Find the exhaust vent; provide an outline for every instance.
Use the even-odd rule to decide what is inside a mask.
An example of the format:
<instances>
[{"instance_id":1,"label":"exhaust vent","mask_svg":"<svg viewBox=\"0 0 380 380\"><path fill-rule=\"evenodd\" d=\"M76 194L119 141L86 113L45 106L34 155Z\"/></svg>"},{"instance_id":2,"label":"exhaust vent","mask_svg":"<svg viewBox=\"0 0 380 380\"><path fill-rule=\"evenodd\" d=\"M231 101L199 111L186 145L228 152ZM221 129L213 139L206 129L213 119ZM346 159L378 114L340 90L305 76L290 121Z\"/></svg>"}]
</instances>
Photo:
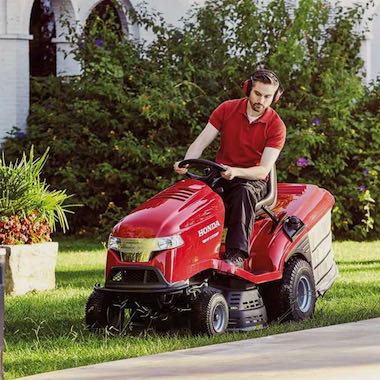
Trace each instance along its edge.
<instances>
[{"instance_id":1,"label":"exhaust vent","mask_svg":"<svg viewBox=\"0 0 380 380\"><path fill-rule=\"evenodd\" d=\"M169 189L158 194L153 198L156 199L173 199L178 200L183 202L190 198L196 191L191 189L185 188L182 188L178 189Z\"/></svg>"}]
</instances>

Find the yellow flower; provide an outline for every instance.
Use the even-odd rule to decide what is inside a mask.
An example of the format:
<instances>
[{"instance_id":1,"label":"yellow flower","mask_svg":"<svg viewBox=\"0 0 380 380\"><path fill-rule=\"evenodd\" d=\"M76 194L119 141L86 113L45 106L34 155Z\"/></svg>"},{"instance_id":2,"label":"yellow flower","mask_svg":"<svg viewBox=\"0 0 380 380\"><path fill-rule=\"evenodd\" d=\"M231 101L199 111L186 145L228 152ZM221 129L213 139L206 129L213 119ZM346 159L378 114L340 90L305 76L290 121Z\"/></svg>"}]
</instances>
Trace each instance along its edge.
<instances>
[{"instance_id":1,"label":"yellow flower","mask_svg":"<svg viewBox=\"0 0 380 380\"><path fill-rule=\"evenodd\" d=\"M145 105L142 107L142 111L143 113L147 112L151 109L151 105L147 104L149 105Z\"/></svg>"}]
</instances>

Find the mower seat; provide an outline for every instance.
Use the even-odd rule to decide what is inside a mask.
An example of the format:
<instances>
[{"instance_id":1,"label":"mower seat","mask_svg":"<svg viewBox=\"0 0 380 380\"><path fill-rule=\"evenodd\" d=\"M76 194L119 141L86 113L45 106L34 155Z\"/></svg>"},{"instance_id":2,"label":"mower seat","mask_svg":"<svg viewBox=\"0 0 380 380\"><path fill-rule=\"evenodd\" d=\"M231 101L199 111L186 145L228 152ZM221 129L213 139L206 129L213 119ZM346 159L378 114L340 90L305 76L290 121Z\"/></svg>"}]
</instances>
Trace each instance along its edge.
<instances>
[{"instance_id":1,"label":"mower seat","mask_svg":"<svg viewBox=\"0 0 380 380\"><path fill-rule=\"evenodd\" d=\"M264 213L263 206L267 206L265 207L270 210L274 208L276 204L277 200L277 182L276 167L274 166L270 172L269 174L269 178L267 184L267 193L265 197L256 204L255 210L256 218L260 216Z\"/></svg>"}]
</instances>

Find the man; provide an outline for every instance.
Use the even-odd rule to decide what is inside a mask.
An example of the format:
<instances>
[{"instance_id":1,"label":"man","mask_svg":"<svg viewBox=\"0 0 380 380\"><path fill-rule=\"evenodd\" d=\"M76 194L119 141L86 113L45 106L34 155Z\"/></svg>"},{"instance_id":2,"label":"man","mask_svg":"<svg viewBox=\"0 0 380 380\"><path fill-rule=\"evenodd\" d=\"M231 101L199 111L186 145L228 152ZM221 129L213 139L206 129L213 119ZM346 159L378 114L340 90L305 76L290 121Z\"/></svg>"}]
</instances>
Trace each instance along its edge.
<instances>
[{"instance_id":1,"label":"man","mask_svg":"<svg viewBox=\"0 0 380 380\"><path fill-rule=\"evenodd\" d=\"M258 69L244 84L244 91L247 98L225 101L213 111L205 128L187 150L185 159L195 159L201 157L203 151L215 138L220 132L221 136L220 146L216 156L216 161L225 167L227 171L220 173L223 178L221 182L224 191L221 195L226 207L226 219L225 224L227 228L225 259L242 268L244 261L249 255L249 244L255 218L255 205L266 195L267 187L267 176L274 165L285 142L286 132L285 125L278 115L270 106L274 102L278 101L283 91L278 78L274 72L264 69ZM179 161L174 164L174 171L180 174L185 174L187 169L178 167Z\"/></svg>"}]
</instances>

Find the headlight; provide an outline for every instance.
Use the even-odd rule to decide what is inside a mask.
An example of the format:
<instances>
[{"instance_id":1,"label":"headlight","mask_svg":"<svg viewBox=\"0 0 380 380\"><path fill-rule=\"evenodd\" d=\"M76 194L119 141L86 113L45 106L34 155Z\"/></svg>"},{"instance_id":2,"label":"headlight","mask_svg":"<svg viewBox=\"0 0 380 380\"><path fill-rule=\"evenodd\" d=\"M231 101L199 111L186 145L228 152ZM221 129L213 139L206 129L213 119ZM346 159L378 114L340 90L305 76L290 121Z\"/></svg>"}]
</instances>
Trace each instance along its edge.
<instances>
[{"instance_id":1,"label":"headlight","mask_svg":"<svg viewBox=\"0 0 380 380\"><path fill-rule=\"evenodd\" d=\"M170 237L166 237L156 238L154 251L159 251L169 249L176 248L183 245L184 244L183 240L180 235L174 235Z\"/></svg>"},{"instance_id":2,"label":"headlight","mask_svg":"<svg viewBox=\"0 0 380 380\"><path fill-rule=\"evenodd\" d=\"M155 251L159 251L176 248L184 244L183 240L180 235L174 235L169 237L147 238L121 238L110 235L108 244L108 248L120 252L123 260L128 261L138 261L142 262L151 260L150 259L151 252Z\"/></svg>"},{"instance_id":3,"label":"headlight","mask_svg":"<svg viewBox=\"0 0 380 380\"><path fill-rule=\"evenodd\" d=\"M121 244L121 239L117 237L111 235L109 236L108 245L108 249L112 249L118 251L120 248Z\"/></svg>"}]
</instances>

